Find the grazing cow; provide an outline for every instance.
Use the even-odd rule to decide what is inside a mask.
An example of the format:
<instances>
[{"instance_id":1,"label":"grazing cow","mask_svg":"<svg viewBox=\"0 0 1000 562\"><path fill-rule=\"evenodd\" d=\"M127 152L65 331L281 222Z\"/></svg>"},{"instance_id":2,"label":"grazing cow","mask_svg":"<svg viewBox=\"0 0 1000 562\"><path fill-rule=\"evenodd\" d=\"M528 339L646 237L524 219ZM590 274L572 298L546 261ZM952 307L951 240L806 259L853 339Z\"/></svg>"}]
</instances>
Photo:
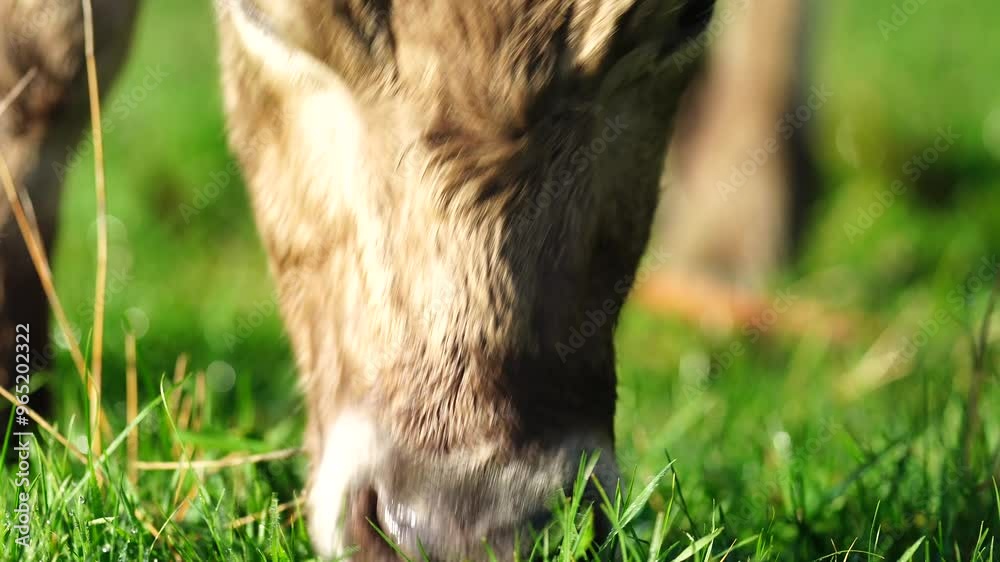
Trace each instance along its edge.
<instances>
[{"instance_id":1,"label":"grazing cow","mask_svg":"<svg viewBox=\"0 0 1000 562\"><path fill-rule=\"evenodd\" d=\"M713 0L218 0L225 105L231 146L242 164L301 375L309 413L305 441L311 461L307 510L312 541L320 556L335 556L356 545L355 560L391 560L397 557L368 524L375 521L404 552L419 558L421 549L433 560L484 559L488 542L498 559L513 558L517 533L544 520L552 492L571 485L582 453L603 450L596 476L611 487L618 476L612 454L616 382L613 329L650 233L669 132L692 63L672 57L699 34L711 18ZM558 351L584 322L590 322L586 344L570 354Z\"/></svg>"}]
</instances>

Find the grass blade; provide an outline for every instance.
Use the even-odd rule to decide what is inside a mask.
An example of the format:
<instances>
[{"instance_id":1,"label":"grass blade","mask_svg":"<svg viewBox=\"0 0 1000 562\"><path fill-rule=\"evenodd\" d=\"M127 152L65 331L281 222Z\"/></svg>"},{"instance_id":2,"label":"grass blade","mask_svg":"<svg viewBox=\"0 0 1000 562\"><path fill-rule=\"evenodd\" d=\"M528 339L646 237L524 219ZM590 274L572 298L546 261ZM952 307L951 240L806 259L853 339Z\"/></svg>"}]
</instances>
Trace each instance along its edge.
<instances>
[{"instance_id":1,"label":"grass blade","mask_svg":"<svg viewBox=\"0 0 1000 562\"><path fill-rule=\"evenodd\" d=\"M913 557L919 548L923 543L926 537L921 537L912 545L908 548L898 560L898 562L909 562Z\"/></svg>"}]
</instances>

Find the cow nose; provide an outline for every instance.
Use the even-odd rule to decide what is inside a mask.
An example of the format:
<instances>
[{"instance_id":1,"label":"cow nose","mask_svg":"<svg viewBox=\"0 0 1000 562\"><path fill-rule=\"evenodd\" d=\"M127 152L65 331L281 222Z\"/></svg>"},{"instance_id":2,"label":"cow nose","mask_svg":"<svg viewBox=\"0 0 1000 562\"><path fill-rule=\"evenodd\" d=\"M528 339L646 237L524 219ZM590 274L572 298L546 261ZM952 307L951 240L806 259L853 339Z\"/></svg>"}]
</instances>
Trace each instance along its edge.
<instances>
[{"instance_id":1,"label":"cow nose","mask_svg":"<svg viewBox=\"0 0 1000 562\"><path fill-rule=\"evenodd\" d=\"M387 542L413 560L427 559L437 562L450 562L462 560L489 560L491 555L498 560L510 560L514 558L513 551L519 543L531 544L533 532L542 529L552 515L543 503L521 517L511 519L496 516L490 509L464 510L455 508L456 502L444 502L452 504L451 508L430 505L422 501L418 506L393 500L389 495L379 497L375 508L376 524Z\"/></svg>"},{"instance_id":2,"label":"cow nose","mask_svg":"<svg viewBox=\"0 0 1000 562\"><path fill-rule=\"evenodd\" d=\"M399 463L390 471L381 471L382 477L357 495L350 525L353 543L362 547L353 560L397 560L399 551L410 559L443 562L490 560L511 560L530 551L536 536L551 520L553 503L560 490L571 493L579 456L574 463L534 463L512 462L483 465L471 470L466 467L443 466L438 463Z\"/></svg>"},{"instance_id":3,"label":"cow nose","mask_svg":"<svg viewBox=\"0 0 1000 562\"><path fill-rule=\"evenodd\" d=\"M360 509L351 510L356 519L352 525L356 541L363 549L354 560L398 560L390 551L404 553L408 559L436 562L472 561L493 559L511 560L518 545L532 543L533 532L542 529L552 517L547 502L541 498L513 507L482 500L482 495L470 494L458 497L455 490L429 490L417 496L405 491L392 492L383 487L379 490L369 489L359 495Z\"/></svg>"}]
</instances>

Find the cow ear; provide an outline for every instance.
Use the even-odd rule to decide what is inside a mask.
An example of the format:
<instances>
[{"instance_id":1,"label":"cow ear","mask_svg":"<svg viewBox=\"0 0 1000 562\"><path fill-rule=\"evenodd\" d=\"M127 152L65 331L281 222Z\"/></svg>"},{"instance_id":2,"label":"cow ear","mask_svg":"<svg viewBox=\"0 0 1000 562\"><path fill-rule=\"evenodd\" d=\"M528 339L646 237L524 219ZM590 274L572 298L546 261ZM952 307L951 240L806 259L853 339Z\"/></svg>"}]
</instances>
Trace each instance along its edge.
<instances>
[{"instance_id":1,"label":"cow ear","mask_svg":"<svg viewBox=\"0 0 1000 562\"><path fill-rule=\"evenodd\" d=\"M259 80L304 92L342 87L358 92L384 83L383 77L392 73L391 42L388 38L388 9L378 7L383 3L376 0L347 0L290 2L286 0L216 0L216 9L221 31L224 68L234 63L253 68Z\"/></svg>"},{"instance_id":2,"label":"cow ear","mask_svg":"<svg viewBox=\"0 0 1000 562\"><path fill-rule=\"evenodd\" d=\"M581 3L575 7L570 24L569 42L574 54L574 63L577 68L588 74L596 72L607 58L613 42L627 16L636 6L637 0L596 0Z\"/></svg>"},{"instance_id":3,"label":"cow ear","mask_svg":"<svg viewBox=\"0 0 1000 562\"><path fill-rule=\"evenodd\" d=\"M305 87L309 89L321 90L340 84L340 80L332 68L325 64L305 47L306 33L297 29L297 18L287 17L297 9L276 11L262 9L260 5L252 0L216 0L216 10L221 37L222 67L227 84L243 83L250 79L281 90Z\"/></svg>"},{"instance_id":4,"label":"cow ear","mask_svg":"<svg viewBox=\"0 0 1000 562\"><path fill-rule=\"evenodd\" d=\"M613 65L619 57L640 48L659 55L663 55L695 38L705 29L712 17L716 0L593 0L581 3L574 14L571 26L570 42L574 47L577 67L587 72L599 71L604 65Z\"/></svg>"}]
</instances>

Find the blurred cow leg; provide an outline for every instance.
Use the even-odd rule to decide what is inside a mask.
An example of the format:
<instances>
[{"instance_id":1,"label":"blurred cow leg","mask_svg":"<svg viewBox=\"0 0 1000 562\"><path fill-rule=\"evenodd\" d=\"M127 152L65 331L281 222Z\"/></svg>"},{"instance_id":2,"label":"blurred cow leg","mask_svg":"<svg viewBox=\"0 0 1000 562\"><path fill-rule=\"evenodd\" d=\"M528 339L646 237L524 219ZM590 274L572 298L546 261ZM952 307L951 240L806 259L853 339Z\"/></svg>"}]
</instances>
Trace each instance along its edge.
<instances>
[{"instance_id":1,"label":"blurred cow leg","mask_svg":"<svg viewBox=\"0 0 1000 562\"><path fill-rule=\"evenodd\" d=\"M805 124L784 117L796 104L797 66L801 63L805 4L802 0L727 0L718 8L717 19L723 32L713 40L708 63L691 89L679 115L664 183L665 194L660 214L662 245L671 255L672 265L682 270L706 273L745 285L761 285L795 246L794 241L801 233L803 211L815 180L803 133Z\"/></svg>"},{"instance_id":2,"label":"blurred cow leg","mask_svg":"<svg viewBox=\"0 0 1000 562\"><path fill-rule=\"evenodd\" d=\"M816 124L810 121L793 130L791 138L787 142L788 157L784 160L788 173L789 206L787 248L789 257L793 259L800 253L814 205L817 201L823 187L818 161L811 142L811 133L817 129ZM813 85L810 81L810 66L812 59L812 40L815 24L820 18L818 0L798 0L798 27L795 32L793 47L795 55L794 73L792 79L792 96L786 112L793 112L802 107L808 107L813 93Z\"/></svg>"},{"instance_id":3,"label":"blurred cow leg","mask_svg":"<svg viewBox=\"0 0 1000 562\"><path fill-rule=\"evenodd\" d=\"M79 0L0 0L0 99L5 98L32 68L36 73L27 86L0 115L0 152L11 171L18 189L29 196L47 254L51 256L57 227L63 179L89 118L82 10ZM10 389L17 360L14 353L16 325L27 324L30 330L30 364L32 374L47 369L54 354L49 342L49 310L47 300L6 196L0 199L0 383ZM95 53L102 90L106 91L124 61L137 11L138 0L94 0ZM49 401L48 392L40 391L32 396L31 405L37 410L47 410Z\"/></svg>"}]
</instances>

